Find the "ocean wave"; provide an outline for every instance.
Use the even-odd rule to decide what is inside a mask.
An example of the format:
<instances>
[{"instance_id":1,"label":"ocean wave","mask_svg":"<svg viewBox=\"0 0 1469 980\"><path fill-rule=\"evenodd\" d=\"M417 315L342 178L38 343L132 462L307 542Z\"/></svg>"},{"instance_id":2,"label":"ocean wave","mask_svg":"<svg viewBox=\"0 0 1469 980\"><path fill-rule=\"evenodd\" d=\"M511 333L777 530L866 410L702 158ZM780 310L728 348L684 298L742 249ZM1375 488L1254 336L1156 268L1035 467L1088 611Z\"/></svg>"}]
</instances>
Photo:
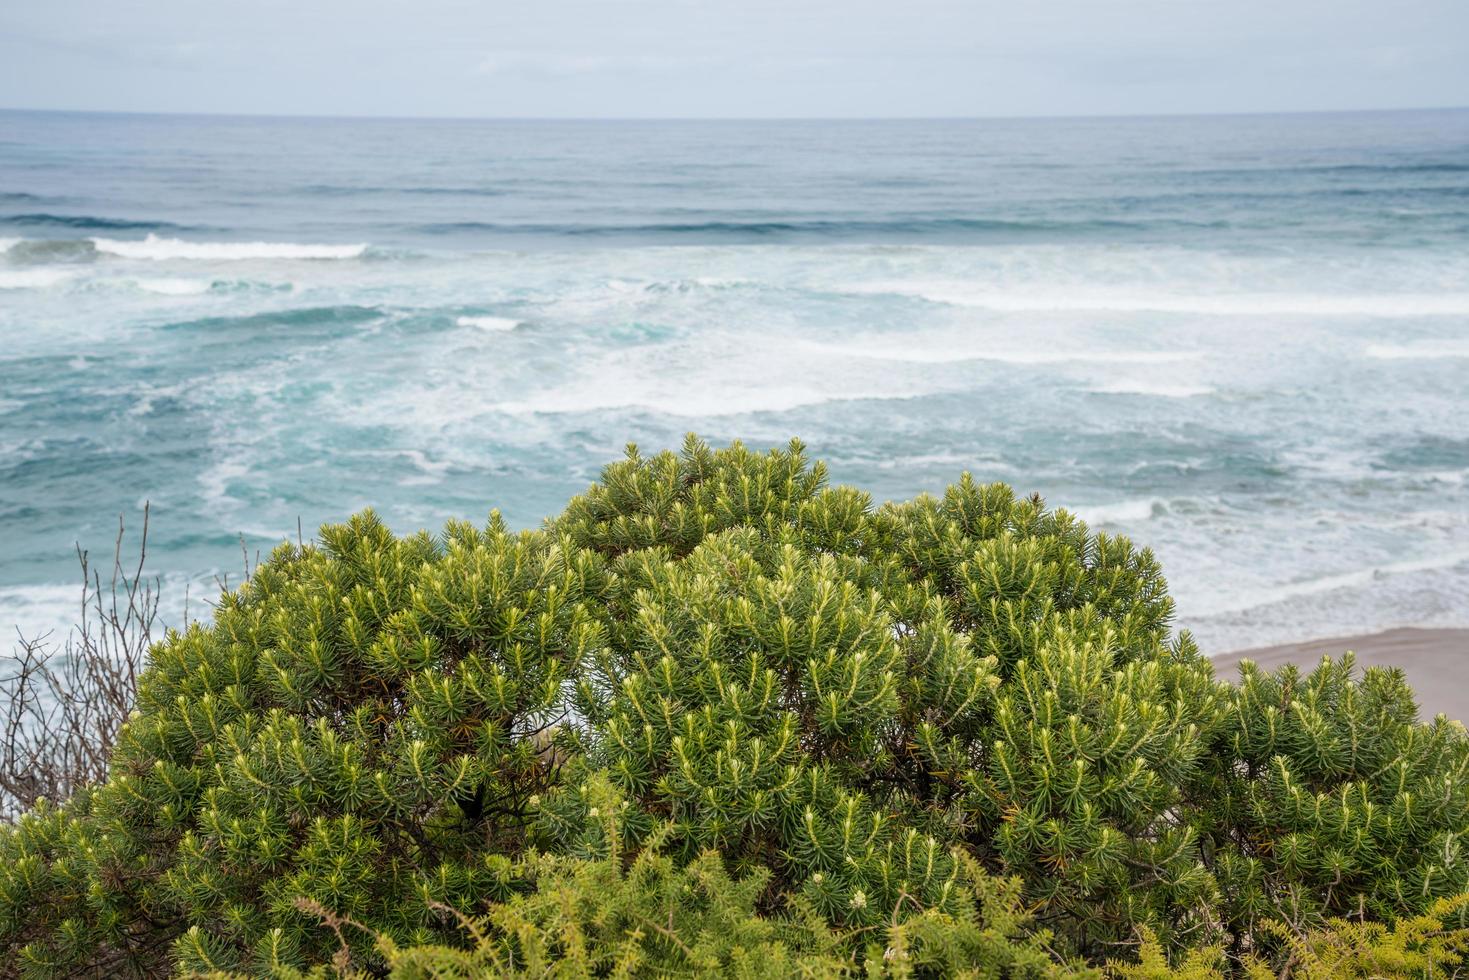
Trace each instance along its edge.
<instances>
[{"instance_id":1,"label":"ocean wave","mask_svg":"<svg viewBox=\"0 0 1469 980\"><path fill-rule=\"evenodd\" d=\"M1166 503L1158 498L1126 500L1111 504L1069 506L1064 508L1084 520L1089 524L1102 525L1133 524L1150 519L1166 509Z\"/></svg>"},{"instance_id":2,"label":"ocean wave","mask_svg":"<svg viewBox=\"0 0 1469 980\"><path fill-rule=\"evenodd\" d=\"M277 259L302 260L319 259L350 259L362 257L369 246L364 243L343 245L257 242L200 242L158 237L151 234L141 240L119 240L93 237L92 241L98 252L133 259L158 260L250 260Z\"/></svg>"},{"instance_id":3,"label":"ocean wave","mask_svg":"<svg viewBox=\"0 0 1469 980\"><path fill-rule=\"evenodd\" d=\"M29 639L41 639L49 649L60 649L70 640L75 640L82 621L82 584L40 583L0 587L0 628L13 642L19 636ZM189 619L194 620L209 613L208 604L198 597L211 595L216 586L216 580L211 572L191 576L175 572L164 572L158 578L159 605L155 637L161 636L164 628L182 626L190 594L194 597ZM0 677L5 674L6 646L0 645Z\"/></svg>"},{"instance_id":4,"label":"ocean wave","mask_svg":"<svg viewBox=\"0 0 1469 980\"><path fill-rule=\"evenodd\" d=\"M1006 312L1147 312L1234 316L1274 315L1400 317L1469 315L1469 293L1389 293L1348 296L1304 294L1256 294L1202 295L1109 291L1065 291L1063 286L1041 293L1003 291L965 283L899 282L852 283L840 288L843 293L907 296L941 304Z\"/></svg>"},{"instance_id":5,"label":"ocean wave","mask_svg":"<svg viewBox=\"0 0 1469 980\"><path fill-rule=\"evenodd\" d=\"M138 279L131 282L140 290L160 295L173 296L186 296L199 295L209 292L213 284L208 280L176 278L160 278L156 279Z\"/></svg>"},{"instance_id":6,"label":"ocean wave","mask_svg":"<svg viewBox=\"0 0 1469 980\"><path fill-rule=\"evenodd\" d=\"M741 288L758 284L756 280L736 277L696 276L688 279L662 280L647 283L642 286L642 291L649 293L684 293L708 290L716 291Z\"/></svg>"},{"instance_id":7,"label":"ocean wave","mask_svg":"<svg viewBox=\"0 0 1469 980\"><path fill-rule=\"evenodd\" d=\"M1290 600L1322 595L1340 590L1363 587L1383 579L1424 572L1444 571L1469 562L1469 551L1459 551L1428 558L1391 562L1357 570L1290 582L1285 582L1250 590L1232 590L1216 593L1216 600L1213 604L1192 603L1190 613L1199 616L1217 616L1270 606ZM1227 595L1231 597L1222 599L1217 597Z\"/></svg>"},{"instance_id":8,"label":"ocean wave","mask_svg":"<svg viewBox=\"0 0 1469 980\"><path fill-rule=\"evenodd\" d=\"M6 239L10 244L4 251L9 261L13 263L27 263L36 264L58 262L80 262L89 261L96 258L96 247L90 239Z\"/></svg>"},{"instance_id":9,"label":"ocean wave","mask_svg":"<svg viewBox=\"0 0 1469 980\"><path fill-rule=\"evenodd\" d=\"M279 282L245 279L151 276L127 277L104 277L85 278L78 282L78 288L89 292L132 291L164 296L186 297L217 293L289 293L295 289L295 284L289 281Z\"/></svg>"},{"instance_id":10,"label":"ocean wave","mask_svg":"<svg viewBox=\"0 0 1469 980\"><path fill-rule=\"evenodd\" d=\"M23 239L15 238L0 238L0 254L5 254L14 246L19 244Z\"/></svg>"},{"instance_id":11,"label":"ocean wave","mask_svg":"<svg viewBox=\"0 0 1469 980\"><path fill-rule=\"evenodd\" d=\"M174 231L203 230L198 226L189 226L166 221L111 218L88 215L68 215L43 212L29 213L0 216L0 224L22 227L54 227L79 230L98 231L124 231L131 230Z\"/></svg>"},{"instance_id":12,"label":"ocean wave","mask_svg":"<svg viewBox=\"0 0 1469 980\"><path fill-rule=\"evenodd\" d=\"M394 482L400 487L441 485L446 475L458 465L453 459L432 459L423 451L416 449L384 449L382 450L359 450L347 454L354 457L379 458L397 460L406 460L417 472L412 475L401 477Z\"/></svg>"},{"instance_id":13,"label":"ocean wave","mask_svg":"<svg viewBox=\"0 0 1469 980\"><path fill-rule=\"evenodd\" d=\"M942 467L956 471L982 471L988 474L999 472L1014 472L1014 467L989 458L980 459L970 456L947 452L938 452L901 456L883 457L872 461L862 460L880 470L904 470L912 468Z\"/></svg>"},{"instance_id":14,"label":"ocean wave","mask_svg":"<svg viewBox=\"0 0 1469 980\"><path fill-rule=\"evenodd\" d=\"M300 192L308 195L330 197L342 197L376 195L495 197L504 196L510 192L502 188L474 186L413 186L401 187L391 186L316 184L303 187Z\"/></svg>"},{"instance_id":15,"label":"ocean wave","mask_svg":"<svg viewBox=\"0 0 1469 980\"><path fill-rule=\"evenodd\" d=\"M1171 219L1136 221L1118 219L1058 220L1031 221L954 217L907 216L882 219L802 219L771 221L737 221L725 220L648 222L632 224L524 223L468 221L428 223L412 227L415 232L438 236L472 234L607 239L635 239L665 237L676 240L738 241L749 242L798 239L844 240L849 239L949 239L960 237L969 241L1066 238L1133 233L1155 234L1161 229L1219 230L1228 227L1228 222Z\"/></svg>"},{"instance_id":16,"label":"ocean wave","mask_svg":"<svg viewBox=\"0 0 1469 980\"><path fill-rule=\"evenodd\" d=\"M207 468L198 473L196 479L201 499L212 509L231 510L240 506L241 501L229 493L236 481L251 474L254 469L248 459L242 456L234 456L217 460Z\"/></svg>"},{"instance_id":17,"label":"ocean wave","mask_svg":"<svg viewBox=\"0 0 1469 980\"><path fill-rule=\"evenodd\" d=\"M922 338L914 337L905 346L848 344L801 344L824 354L916 364L957 364L980 361L1022 366L1035 366L1077 363L1087 364L1138 365L1183 363L1201 361L1205 355L1200 351L1045 349L996 349L976 350L945 346L937 341L932 348L925 349Z\"/></svg>"},{"instance_id":18,"label":"ocean wave","mask_svg":"<svg viewBox=\"0 0 1469 980\"><path fill-rule=\"evenodd\" d=\"M1409 163L1310 164L1243 168L1199 168L1180 172L1194 177L1234 179L1283 175L1344 175L1397 176L1419 174L1452 174L1469 173L1469 164L1453 161L1421 161ZM1383 189L1390 193L1393 187Z\"/></svg>"},{"instance_id":19,"label":"ocean wave","mask_svg":"<svg viewBox=\"0 0 1469 980\"><path fill-rule=\"evenodd\" d=\"M1455 161L1421 161L1423 162L1384 164L1350 164L1306 166L1290 168L1296 172L1313 173L1388 173L1392 174L1415 173L1469 173L1469 164Z\"/></svg>"},{"instance_id":20,"label":"ocean wave","mask_svg":"<svg viewBox=\"0 0 1469 980\"><path fill-rule=\"evenodd\" d=\"M335 306L299 308L240 316L207 317L164 324L160 329L215 331L265 329L283 327L297 329L315 327L358 324L380 319L384 312L376 307L352 305Z\"/></svg>"},{"instance_id":21,"label":"ocean wave","mask_svg":"<svg viewBox=\"0 0 1469 980\"><path fill-rule=\"evenodd\" d=\"M1370 358L1384 360L1433 360L1469 358L1469 341L1448 340L1440 342L1431 342L1401 345L1369 345L1364 352Z\"/></svg>"},{"instance_id":22,"label":"ocean wave","mask_svg":"<svg viewBox=\"0 0 1469 980\"><path fill-rule=\"evenodd\" d=\"M4 629L7 640L14 641L18 635L29 639L43 639L48 643L58 645L65 641L80 618L82 591L80 584L36 584L31 585L0 587L0 629ZM0 654L0 665L5 658Z\"/></svg>"},{"instance_id":23,"label":"ocean wave","mask_svg":"<svg viewBox=\"0 0 1469 980\"><path fill-rule=\"evenodd\" d=\"M544 392L524 401L500 403L493 408L510 415L543 414L583 414L612 411L644 411L677 418L715 418L788 411L833 403L904 400L913 395L840 392L825 392L797 385L757 387L753 386L686 388L671 390L654 390L631 385L609 385L603 386L576 385Z\"/></svg>"},{"instance_id":24,"label":"ocean wave","mask_svg":"<svg viewBox=\"0 0 1469 980\"><path fill-rule=\"evenodd\" d=\"M0 289L43 289L58 285L74 278L76 274L72 271L65 269L39 268L33 269L5 270L0 268Z\"/></svg>"},{"instance_id":25,"label":"ocean wave","mask_svg":"<svg viewBox=\"0 0 1469 980\"><path fill-rule=\"evenodd\" d=\"M1137 380L1118 380L1087 388L1092 394L1123 395L1182 399L1212 394L1215 389L1201 385L1160 383Z\"/></svg>"},{"instance_id":26,"label":"ocean wave","mask_svg":"<svg viewBox=\"0 0 1469 980\"><path fill-rule=\"evenodd\" d=\"M491 332L511 332L521 325L523 321L510 318L494 316L458 316L455 322L457 326L474 328Z\"/></svg>"}]
</instances>

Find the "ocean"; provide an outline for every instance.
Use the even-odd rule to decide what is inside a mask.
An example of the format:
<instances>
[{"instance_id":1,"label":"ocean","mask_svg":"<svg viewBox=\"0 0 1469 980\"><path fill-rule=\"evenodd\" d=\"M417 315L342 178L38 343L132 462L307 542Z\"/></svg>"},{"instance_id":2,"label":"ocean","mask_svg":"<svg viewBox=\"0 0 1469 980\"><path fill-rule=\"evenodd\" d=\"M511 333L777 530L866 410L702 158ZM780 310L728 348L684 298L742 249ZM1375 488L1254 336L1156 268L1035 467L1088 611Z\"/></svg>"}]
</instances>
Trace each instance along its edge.
<instances>
[{"instance_id":1,"label":"ocean","mask_svg":"<svg viewBox=\"0 0 1469 980\"><path fill-rule=\"evenodd\" d=\"M695 122L415 121L0 113L0 628L36 632L72 622L78 593L74 545L109 554L120 514L133 529L151 502L150 568L162 576L165 616L177 619L186 590L197 601L248 555L370 504L403 533L500 509L515 526L536 526L634 442L647 451L678 446L686 432L769 447L799 435L832 474L885 500L940 490L964 470L1032 492L1156 550L1187 628L1212 652L1404 625L1469 625L1469 110L1320 115L955 121Z\"/></svg>"}]
</instances>

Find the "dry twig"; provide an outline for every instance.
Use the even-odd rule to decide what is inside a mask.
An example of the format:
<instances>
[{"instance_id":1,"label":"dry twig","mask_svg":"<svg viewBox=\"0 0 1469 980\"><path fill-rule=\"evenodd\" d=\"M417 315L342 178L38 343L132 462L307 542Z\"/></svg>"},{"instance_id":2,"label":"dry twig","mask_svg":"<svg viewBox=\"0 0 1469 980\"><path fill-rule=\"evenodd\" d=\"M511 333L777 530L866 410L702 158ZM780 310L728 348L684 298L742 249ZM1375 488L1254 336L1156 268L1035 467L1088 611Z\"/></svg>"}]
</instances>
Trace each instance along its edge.
<instances>
[{"instance_id":1,"label":"dry twig","mask_svg":"<svg viewBox=\"0 0 1469 980\"><path fill-rule=\"evenodd\" d=\"M120 517L110 576L106 580L90 563L88 553L77 546L83 581L81 621L59 646L48 633L38 637L20 636L14 656L0 680L0 820L13 820L41 799L63 801L83 786L103 779L118 731L135 704L137 680L155 632L159 596L157 579L145 577L149 512L146 504L136 563L124 564L124 524Z\"/></svg>"}]
</instances>

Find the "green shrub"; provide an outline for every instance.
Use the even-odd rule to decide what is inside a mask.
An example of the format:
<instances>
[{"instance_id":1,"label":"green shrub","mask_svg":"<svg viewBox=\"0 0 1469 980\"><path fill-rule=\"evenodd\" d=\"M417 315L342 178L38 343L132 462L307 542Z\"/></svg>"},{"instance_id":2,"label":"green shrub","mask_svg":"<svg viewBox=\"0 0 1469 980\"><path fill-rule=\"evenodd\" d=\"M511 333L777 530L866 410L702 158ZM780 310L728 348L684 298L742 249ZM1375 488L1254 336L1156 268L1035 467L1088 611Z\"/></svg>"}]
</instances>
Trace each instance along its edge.
<instances>
[{"instance_id":1,"label":"green shrub","mask_svg":"<svg viewBox=\"0 0 1469 980\"><path fill-rule=\"evenodd\" d=\"M835 922L873 925L906 900L943 909L953 883L952 843L1022 878L1078 948L1130 939L1136 922L1167 932L1198 928L1215 891L1181 802L1227 699L1187 639L1166 642L1171 607L1156 560L1122 539L1090 535L1082 523L1004 488L963 479L943 496L875 510L851 488L825 489L821 465L807 467L798 450L759 457L738 447L715 455L692 443L681 456L636 457L607 468L602 484L572 503L554 529L612 562L613 643L591 660L578 692L589 765L605 768L652 821L672 819L674 847L720 849L729 860L773 867L781 891L797 891ZM555 793L542 810L558 848L583 849L579 802L574 790Z\"/></svg>"},{"instance_id":2,"label":"green shrub","mask_svg":"<svg viewBox=\"0 0 1469 980\"><path fill-rule=\"evenodd\" d=\"M720 869L720 901L767 924L738 934L797 959L832 951L779 933L794 920L844 938L839 962L857 962L865 936L922 934L924 950L965 949L965 939L931 923L975 922L973 862L1013 878L1059 956L1102 963L1151 935L1164 951L1217 949L1234 965L1288 947L1274 920L1301 936L1334 915L1385 923L1469 888L1464 733L1444 722L1421 727L1400 677L1331 665L1309 678L1246 672L1240 689L1218 681L1187 635L1171 635L1172 604L1154 556L1006 488L962 479L942 496L876 508L856 489L831 487L798 446L759 455L737 445L716 452L691 439L681 454L630 455L538 532L452 523L440 537L395 538L370 513L322 530L320 545L281 548L213 617L156 646L106 782L0 832L0 953L33 972L257 971L326 962L338 944L301 902L362 925L344 933L358 962L381 968L384 949L453 948L464 937L439 908L531 916L549 955L567 956L565 924L583 916L525 862L565 862L548 879L621 894L634 909L650 866L671 881ZM593 972L613 969L628 922L610 918L582 932ZM597 791L604 779L618 792L615 835ZM631 880L604 878L615 856L639 862ZM629 955L666 958L653 931ZM733 964L732 946L708 954Z\"/></svg>"},{"instance_id":3,"label":"green shrub","mask_svg":"<svg viewBox=\"0 0 1469 980\"><path fill-rule=\"evenodd\" d=\"M505 877L523 886L520 893L491 907L483 917L458 917L470 944L403 946L382 935L375 936L376 950L390 975L397 978L532 977L584 978L615 976L768 978L915 977L1052 977L1089 975L1058 962L1024 909L1015 883L990 877L962 855L954 914L930 909L848 933L839 932L797 898L784 912L763 916L758 909L770 872L758 868L743 879L732 878L718 852L704 851L686 863L675 862L661 850L669 825L657 828L630 861L622 851L625 807L604 776L595 776L587 786L609 845L606 856L592 859L530 853L505 866ZM362 980L366 975L347 938L352 932L371 933L357 923L312 906L343 942L330 969L318 968L311 976ZM283 980L301 980L302 974L286 966L273 971Z\"/></svg>"},{"instance_id":4,"label":"green shrub","mask_svg":"<svg viewBox=\"0 0 1469 980\"><path fill-rule=\"evenodd\" d=\"M1113 961L1106 972L1117 980L1222 980L1233 975L1258 980L1289 976L1306 980L1377 980L1381 978L1417 978L1435 980L1464 976L1469 947L1469 929L1459 925L1469 901L1469 893L1435 901L1423 914L1400 918L1389 927L1379 922L1334 919L1307 931L1297 933L1276 920L1261 927L1280 940L1272 961L1250 953L1240 961L1231 961L1218 946L1195 949L1170 964L1166 952L1151 934L1145 932L1136 962Z\"/></svg>"},{"instance_id":5,"label":"green shrub","mask_svg":"<svg viewBox=\"0 0 1469 980\"><path fill-rule=\"evenodd\" d=\"M564 713L562 692L586 652L606 642L598 596L607 583L601 560L543 533L511 534L494 518L485 531L453 523L438 542L425 535L396 540L375 516L365 514L323 531L321 547L279 549L238 592L224 595L210 627L195 625L154 648L133 717L120 734L108 782L72 804L25 818L0 844L0 943L28 964L64 973L90 963L156 974L172 949L176 962L199 968L243 968L280 958L317 960L330 949L329 937L295 903L304 895L406 942L452 935L428 914L428 901L471 907L499 894L494 857L524 847L528 798L556 778L541 737Z\"/></svg>"},{"instance_id":6,"label":"green shrub","mask_svg":"<svg viewBox=\"0 0 1469 980\"><path fill-rule=\"evenodd\" d=\"M1375 668L1356 681L1352 657L1325 661L1307 675L1290 665L1268 675L1248 661L1241 665L1241 682L1231 701L1231 715L1209 755L1215 762L1198 798L1203 825L1209 828L1216 870L1225 898L1221 908L1235 934L1250 935L1260 920L1276 920L1301 930L1330 916L1389 921L1399 913L1420 911L1469 888L1469 854L1463 853L1469 828L1469 759L1462 725L1441 718L1420 726L1412 694L1400 671ZM1461 904L1459 924L1469 923Z\"/></svg>"}]
</instances>

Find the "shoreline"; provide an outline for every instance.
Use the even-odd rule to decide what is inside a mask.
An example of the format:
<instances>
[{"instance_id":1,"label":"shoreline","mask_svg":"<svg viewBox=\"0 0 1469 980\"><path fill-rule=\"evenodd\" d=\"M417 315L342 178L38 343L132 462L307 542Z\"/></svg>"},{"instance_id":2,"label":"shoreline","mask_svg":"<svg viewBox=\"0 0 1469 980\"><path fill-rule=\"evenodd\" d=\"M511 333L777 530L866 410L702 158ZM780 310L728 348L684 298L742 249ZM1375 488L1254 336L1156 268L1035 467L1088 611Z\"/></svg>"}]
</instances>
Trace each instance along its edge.
<instances>
[{"instance_id":1,"label":"shoreline","mask_svg":"<svg viewBox=\"0 0 1469 980\"><path fill-rule=\"evenodd\" d=\"M1325 654L1337 658L1347 651L1354 651L1359 669L1374 666L1401 667L1418 700L1420 720L1431 721L1438 712L1460 721L1469 718L1469 628L1396 628L1374 633L1335 637L1228 652L1211 657L1217 677L1234 681L1238 678L1237 665L1248 658L1267 670L1292 662L1309 671Z\"/></svg>"}]
</instances>

